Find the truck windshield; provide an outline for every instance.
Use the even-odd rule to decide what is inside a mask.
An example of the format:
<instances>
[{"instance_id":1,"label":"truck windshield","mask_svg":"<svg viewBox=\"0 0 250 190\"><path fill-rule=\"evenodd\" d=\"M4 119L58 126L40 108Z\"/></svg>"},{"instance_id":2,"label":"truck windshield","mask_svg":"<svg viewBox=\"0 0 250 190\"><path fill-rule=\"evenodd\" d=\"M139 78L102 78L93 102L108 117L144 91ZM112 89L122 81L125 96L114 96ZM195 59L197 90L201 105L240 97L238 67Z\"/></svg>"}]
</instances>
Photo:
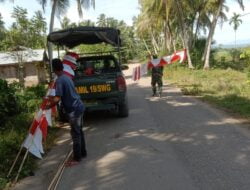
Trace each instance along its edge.
<instances>
[{"instance_id":1,"label":"truck windshield","mask_svg":"<svg viewBox=\"0 0 250 190\"><path fill-rule=\"evenodd\" d=\"M108 58L104 58L92 57L90 58L80 58L78 61L78 67L76 71L75 70L76 76L76 77L89 76L93 75L98 74L110 73L119 71L119 68L115 60Z\"/></svg>"}]
</instances>

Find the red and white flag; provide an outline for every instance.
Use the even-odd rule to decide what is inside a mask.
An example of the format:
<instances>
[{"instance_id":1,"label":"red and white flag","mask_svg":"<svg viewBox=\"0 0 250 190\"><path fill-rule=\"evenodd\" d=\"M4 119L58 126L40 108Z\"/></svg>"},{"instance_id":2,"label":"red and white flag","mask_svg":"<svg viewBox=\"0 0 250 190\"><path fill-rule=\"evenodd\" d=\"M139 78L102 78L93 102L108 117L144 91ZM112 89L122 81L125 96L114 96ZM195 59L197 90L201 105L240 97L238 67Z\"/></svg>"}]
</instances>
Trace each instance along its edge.
<instances>
[{"instance_id":1,"label":"red and white flag","mask_svg":"<svg viewBox=\"0 0 250 190\"><path fill-rule=\"evenodd\" d=\"M148 67L149 69L154 67L163 66L167 64L167 63L164 59L160 58L156 58L158 59L152 59L152 60L148 62Z\"/></svg>"},{"instance_id":2,"label":"red and white flag","mask_svg":"<svg viewBox=\"0 0 250 190\"><path fill-rule=\"evenodd\" d=\"M154 67L164 66L168 64L170 64L174 62L179 61L179 63L183 63L186 59L186 50L184 49L185 50L178 51L172 54L173 55L164 56L160 58L150 60L147 64L142 64L133 68L132 79L132 80L136 81L140 79L143 75L147 74L148 69L150 69Z\"/></svg>"},{"instance_id":3,"label":"red and white flag","mask_svg":"<svg viewBox=\"0 0 250 190\"><path fill-rule=\"evenodd\" d=\"M135 81L140 79L140 66L137 66L134 68L133 69L132 79Z\"/></svg>"},{"instance_id":4,"label":"red and white flag","mask_svg":"<svg viewBox=\"0 0 250 190\"><path fill-rule=\"evenodd\" d=\"M133 67L132 80L136 81L140 79L143 75L147 74L147 64L142 64L138 66L137 65L134 69Z\"/></svg>"},{"instance_id":5,"label":"red and white flag","mask_svg":"<svg viewBox=\"0 0 250 190\"><path fill-rule=\"evenodd\" d=\"M32 124L29 130L29 133L24 141L23 145L22 146L28 149L28 151L34 155L35 156L41 159L44 152L42 142L46 139L48 126L52 126L52 113L56 112L56 107L54 106L53 108L46 110L45 107L48 103L48 99L44 99L41 105L39 110L36 114ZM53 81L50 85L47 93L46 96L52 96L54 95L55 87L55 82Z\"/></svg>"},{"instance_id":6,"label":"red and white flag","mask_svg":"<svg viewBox=\"0 0 250 190\"><path fill-rule=\"evenodd\" d=\"M168 63L166 64L170 64L174 62L179 61L179 63L183 63L186 59L186 49L185 49L181 51L178 51L169 56L163 56L162 59Z\"/></svg>"},{"instance_id":7,"label":"red and white flag","mask_svg":"<svg viewBox=\"0 0 250 190\"><path fill-rule=\"evenodd\" d=\"M163 66L168 64L172 64L174 62L179 61L179 63L183 63L186 59L186 49L183 50L179 51L178 51L172 54L173 55L163 56L162 58L152 59L153 60L149 61L148 66L149 69L154 67Z\"/></svg>"},{"instance_id":8,"label":"red and white flag","mask_svg":"<svg viewBox=\"0 0 250 190\"><path fill-rule=\"evenodd\" d=\"M44 112L47 112L40 109L36 115L35 119L34 119L28 135L25 140L23 144L23 147L27 148L30 153L39 158L42 158L42 154L44 153L42 142L43 139L46 139L48 123Z\"/></svg>"}]
</instances>

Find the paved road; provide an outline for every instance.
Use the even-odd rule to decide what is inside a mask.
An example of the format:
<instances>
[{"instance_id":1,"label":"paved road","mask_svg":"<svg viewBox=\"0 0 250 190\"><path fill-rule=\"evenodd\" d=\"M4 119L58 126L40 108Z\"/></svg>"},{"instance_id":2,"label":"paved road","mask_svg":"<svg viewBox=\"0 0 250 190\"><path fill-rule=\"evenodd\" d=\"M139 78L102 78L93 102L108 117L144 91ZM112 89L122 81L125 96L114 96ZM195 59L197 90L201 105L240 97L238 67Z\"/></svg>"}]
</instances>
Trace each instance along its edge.
<instances>
[{"instance_id":1,"label":"paved road","mask_svg":"<svg viewBox=\"0 0 250 190\"><path fill-rule=\"evenodd\" d=\"M231 118L219 111L205 104L190 97L183 96L178 89L168 85L164 85L163 98L151 97L150 78L147 77L142 79L137 83L130 81L131 70L128 70L127 76L130 111L130 117L121 119L115 118L108 114L99 114L89 115L86 119L85 124L88 152L89 156L77 166L70 168L66 168L59 186L58 190L180 190L194 190L198 189L205 190L250 190L250 138L249 131L239 124L239 121Z\"/></svg>"},{"instance_id":2,"label":"paved road","mask_svg":"<svg viewBox=\"0 0 250 190\"><path fill-rule=\"evenodd\" d=\"M241 189L250 190L250 139L248 131L239 127L238 121L226 116L226 115L190 97L185 97L175 88L165 84L162 98L151 97L150 78L142 78L139 83L133 83L127 74L129 86L128 92L129 96L130 114L129 118L119 119L115 119L108 115L105 116L98 114L86 119L86 124L87 128L86 132L89 154L88 158L82 162L80 166L66 169L59 187L60 190L78 189L95 190L162 190L173 190L218 189L218 190Z\"/></svg>"}]
</instances>

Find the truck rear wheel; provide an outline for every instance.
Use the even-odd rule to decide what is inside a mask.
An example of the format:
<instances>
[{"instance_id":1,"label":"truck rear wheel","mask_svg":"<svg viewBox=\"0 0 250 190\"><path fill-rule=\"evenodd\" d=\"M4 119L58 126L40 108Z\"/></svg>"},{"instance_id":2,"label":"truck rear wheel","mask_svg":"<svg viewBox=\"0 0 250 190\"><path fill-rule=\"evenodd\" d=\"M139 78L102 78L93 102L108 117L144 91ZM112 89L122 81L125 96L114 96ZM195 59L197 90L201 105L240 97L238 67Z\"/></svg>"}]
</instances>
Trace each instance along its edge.
<instances>
[{"instance_id":1,"label":"truck rear wheel","mask_svg":"<svg viewBox=\"0 0 250 190\"><path fill-rule=\"evenodd\" d=\"M118 117L128 117L129 113L128 103L126 100L124 103L118 106Z\"/></svg>"}]
</instances>

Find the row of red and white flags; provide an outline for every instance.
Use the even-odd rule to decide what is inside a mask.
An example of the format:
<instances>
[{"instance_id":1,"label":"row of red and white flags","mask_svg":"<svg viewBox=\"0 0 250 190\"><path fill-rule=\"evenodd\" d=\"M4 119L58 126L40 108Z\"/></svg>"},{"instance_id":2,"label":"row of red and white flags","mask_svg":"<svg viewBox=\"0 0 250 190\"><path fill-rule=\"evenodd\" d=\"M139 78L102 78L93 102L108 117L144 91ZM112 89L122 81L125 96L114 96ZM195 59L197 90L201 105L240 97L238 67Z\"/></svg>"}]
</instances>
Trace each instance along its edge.
<instances>
[{"instance_id":1,"label":"row of red and white flags","mask_svg":"<svg viewBox=\"0 0 250 190\"><path fill-rule=\"evenodd\" d=\"M183 63L186 59L187 57L186 53L186 49L180 51L178 51L172 54L173 55L164 56L160 58L150 60L147 64L142 64L133 68L132 79L132 80L136 81L140 79L143 76L147 74L148 70L154 67L164 66L170 64L171 64L178 61L179 63Z\"/></svg>"},{"instance_id":2,"label":"row of red and white flags","mask_svg":"<svg viewBox=\"0 0 250 190\"><path fill-rule=\"evenodd\" d=\"M45 107L49 100L45 98L40 106L40 107L34 118L28 134L22 145L24 147L31 153L38 158L42 158L42 154L44 154L43 143L46 139L48 126L52 126L52 115L54 115L56 111L56 107L47 110ZM143 64L133 69L133 80L135 81L140 79L143 75L147 74L147 70L153 67L163 66L178 61L181 63L186 60L186 50L182 50L184 51L179 51L169 56L164 56L161 58L156 59L152 59L148 64ZM76 61L79 57L78 55L72 52L70 52L65 55L63 60L64 70L65 74L72 78L74 77L74 70L76 66ZM49 86L46 96L47 97L51 96L55 96L55 83L56 77L53 82Z\"/></svg>"},{"instance_id":3,"label":"row of red and white flags","mask_svg":"<svg viewBox=\"0 0 250 190\"><path fill-rule=\"evenodd\" d=\"M55 115L56 110L56 106L50 109L45 109L46 104L48 103L48 99L44 98L42 102L38 111L35 115L27 136L22 145L23 147L27 148L28 151L35 156L39 158L42 158L42 154L44 154L43 145L43 143L46 139L48 126L52 126L52 115ZM63 70L64 74L68 75L71 79L75 76L74 71L76 67L76 61L79 57L77 53L71 52L69 52L64 56L63 61L63 66L64 66ZM56 79L55 77L54 81L50 84L47 92L45 97L55 96L55 83Z\"/></svg>"}]
</instances>

